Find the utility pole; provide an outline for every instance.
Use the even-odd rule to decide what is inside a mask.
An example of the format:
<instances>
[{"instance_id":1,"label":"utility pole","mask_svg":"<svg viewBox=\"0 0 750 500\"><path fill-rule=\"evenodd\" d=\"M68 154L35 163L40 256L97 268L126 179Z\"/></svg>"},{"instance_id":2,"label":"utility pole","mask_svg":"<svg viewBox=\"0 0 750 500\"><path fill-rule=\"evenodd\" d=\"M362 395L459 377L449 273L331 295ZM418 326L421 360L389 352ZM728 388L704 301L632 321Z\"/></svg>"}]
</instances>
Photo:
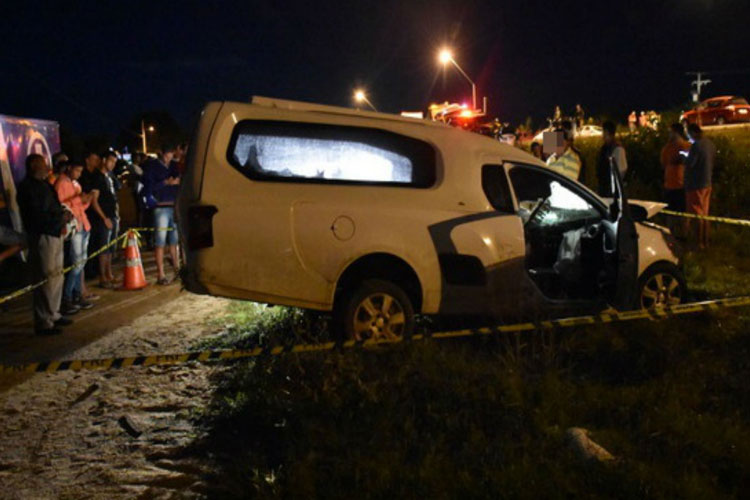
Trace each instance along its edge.
<instances>
[{"instance_id":1,"label":"utility pole","mask_svg":"<svg viewBox=\"0 0 750 500\"><path fill-rule=\"evenodd\" d=\"M695 89L692 93L694 103L695 102L699 102L702 89L705 85L709 84L712 80L702 78L707 73L703 72L688 72L685 74L694 76L697 78L691 82L692 87L695 87Z\"/></svg>"}]
</instances>

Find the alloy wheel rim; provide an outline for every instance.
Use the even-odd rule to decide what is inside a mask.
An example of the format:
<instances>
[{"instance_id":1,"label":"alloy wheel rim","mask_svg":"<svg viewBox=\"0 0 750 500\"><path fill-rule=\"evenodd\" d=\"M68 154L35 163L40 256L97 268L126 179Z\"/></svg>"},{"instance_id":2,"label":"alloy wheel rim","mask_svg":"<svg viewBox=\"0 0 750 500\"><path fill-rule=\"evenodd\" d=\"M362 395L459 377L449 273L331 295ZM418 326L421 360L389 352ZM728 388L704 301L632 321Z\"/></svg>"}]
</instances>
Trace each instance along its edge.
<instances>
[{"instance_id":1,"label":"alloy wheel rim","mask_svg":"<svg viewBox=\"0 0 750 500\"><path fill-rule=\"evenodd\" d=\"M395 340L402 337L406 324L404 309L401 303L388 293L380 292L368 295L357 306L353 319L354 339L359 341L368 339L381 340Z\"/></svg>"},{"instance_id":2,"label":"alloy wheel rim","mask_svg":"<svg viewBox=\"0 0 750 500\"><path fill-rule=\"evenodd\" d=\"M645 309L676 305L681 304L682 292L679 281L673 276L667 273L658 273L651 277L644 286L641 293L641 306Z\"/></svg>"}]
</instances>

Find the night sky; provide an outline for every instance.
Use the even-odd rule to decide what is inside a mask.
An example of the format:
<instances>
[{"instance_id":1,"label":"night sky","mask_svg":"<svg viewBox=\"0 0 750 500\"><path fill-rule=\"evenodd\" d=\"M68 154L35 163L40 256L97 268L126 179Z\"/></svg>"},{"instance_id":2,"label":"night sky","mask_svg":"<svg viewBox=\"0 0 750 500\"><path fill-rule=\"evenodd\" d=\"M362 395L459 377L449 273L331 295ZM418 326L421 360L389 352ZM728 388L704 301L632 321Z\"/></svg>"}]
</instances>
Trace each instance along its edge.
<instances>
[{"instance_id":1,"label":"night sky","mask_svg":"<svg viewBox=\"0 0 750 500\"><path fill-rule=\"evenodd\" d=\"M750 2L746 0L659 0L639 2L640 8L627 7L634 2L518 1L370 1L324 2L286 0L277 1L205 2L187 8L182 2L86 2L86 7L69 7L70 3L7 2L0 18L0 113L52 119L79 133L115 133L140 111L167 109L187 128L204 102L211 100L248 100L253 94L350 106L354 87L365 86L372 102L383 111L422 110L432 101L470 101L470 87L454 69L443 73L435 55L444 44L453 47L455 60L478 82L479 94L489 96L491 114L516 123L531 114L539 124L558 102L567 111L580 101L589 113L607 113L623 120L629 110L677 108L688 99L691 79L683 73L696 69L714 72L703 97L727 93L750 96Z\"/></svg>"}]
</instances>

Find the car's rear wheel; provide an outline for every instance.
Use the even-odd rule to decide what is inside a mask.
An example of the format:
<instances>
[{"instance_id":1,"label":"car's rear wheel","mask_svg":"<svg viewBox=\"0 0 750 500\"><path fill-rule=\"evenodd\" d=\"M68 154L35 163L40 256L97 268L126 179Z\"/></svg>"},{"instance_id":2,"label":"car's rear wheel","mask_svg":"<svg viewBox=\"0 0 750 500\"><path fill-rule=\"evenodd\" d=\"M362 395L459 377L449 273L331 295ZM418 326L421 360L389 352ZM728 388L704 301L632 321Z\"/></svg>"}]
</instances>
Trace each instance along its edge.
<instances>
[{"instance_id":1,"label":"car's rear wheel","mask_svg":"<svg viewBox=\"0 0 750 500\"><path fill-rule=\"evenodd\" d=\"M686 282L680 270L674 265L670 263L657 263L646 270L639 280L639 306L644 309L677 305L685 301L687 292Z\"/></svg>"},{"instance_id":2,"label":"car's rear wheel","mask_svg":"<svg viewBox=\"0 0 750 500\"><path fill-rule=\"evenodd\" d=\"M723 116L719 116L716 121L717 125L724 125L726 122L725 118Z\"/></svg>"},{"instance_id":3,"label":"car's rear wheel","mask_svg":"<svg viewBox=\"0 0 750 500\"><path fill-rule=\"evenodd\" d=\"M411 336L414 328L414 309L411 301L406 293L398 286L388 281L373 279L369 279L362 282L349 293L339 298L342 302L336 311L336 324L339 336L347 340L354 340L361 341L369 339L380 340L396 340Z\"/></svg>"}]
</instances>

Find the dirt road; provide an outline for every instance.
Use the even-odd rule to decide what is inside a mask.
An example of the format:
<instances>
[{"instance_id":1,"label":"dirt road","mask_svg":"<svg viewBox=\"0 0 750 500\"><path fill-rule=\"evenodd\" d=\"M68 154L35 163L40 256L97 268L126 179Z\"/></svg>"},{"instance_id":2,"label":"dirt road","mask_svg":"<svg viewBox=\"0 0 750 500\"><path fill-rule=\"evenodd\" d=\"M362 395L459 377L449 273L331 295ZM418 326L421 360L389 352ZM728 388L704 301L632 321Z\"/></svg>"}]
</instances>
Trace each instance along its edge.
<instances>
[{"instance_id":1,"label":"dirt road","mask_svg":"<svg viewBox=\"0 0 750 500\"><path fill-rule=\"evenodd\" d=\"M190 366L135 368L120 371L43 374L35 375L0 394L0 480L3 498L189 498L201 496L207 489L203 481L205 466L194 458L181 457L179 453L183 446L193 441L197 432L190 420L212 394L207 379L214 371L228 368L190 365ZM185 350L194 341L219 329L208 321L226 309L227 300L194 295L183 292L176 299L126 325L71 353L71 357L85 358Z\"/></svg>"}]
</instances>

